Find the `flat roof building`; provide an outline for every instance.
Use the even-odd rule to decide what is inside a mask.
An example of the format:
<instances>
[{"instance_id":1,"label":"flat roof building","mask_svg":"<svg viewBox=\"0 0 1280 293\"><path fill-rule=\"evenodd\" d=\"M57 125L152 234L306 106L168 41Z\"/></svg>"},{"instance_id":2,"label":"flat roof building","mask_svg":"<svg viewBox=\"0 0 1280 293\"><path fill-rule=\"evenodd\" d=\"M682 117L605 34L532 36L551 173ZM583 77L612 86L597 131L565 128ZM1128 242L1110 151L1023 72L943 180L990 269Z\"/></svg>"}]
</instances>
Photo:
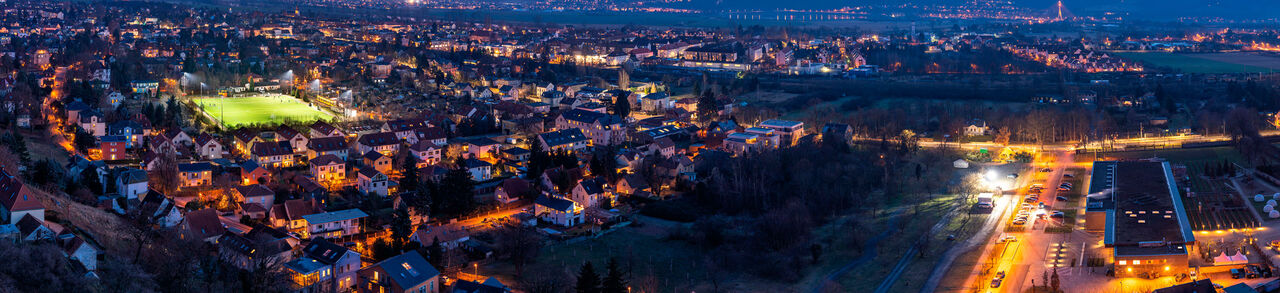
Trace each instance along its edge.
<instances>
[{"instance_id":1,"label":"flat roof building","mask_svg":"<svg viewBox=\"0 0 1280 293\"><path fill-rule=\"evenodd\" d=\"M1094 163L1086 211L1086 229L1097 228L1099 219L1103 219L1104 246L1112 249L1113 263L1117 277L1135 277L1144 275L1165 276L1187 273L1189 250L1194 249L1195 238L1173 176L1169 163L1144 161L1101 161Z\"/></svg>"}]
</instances>

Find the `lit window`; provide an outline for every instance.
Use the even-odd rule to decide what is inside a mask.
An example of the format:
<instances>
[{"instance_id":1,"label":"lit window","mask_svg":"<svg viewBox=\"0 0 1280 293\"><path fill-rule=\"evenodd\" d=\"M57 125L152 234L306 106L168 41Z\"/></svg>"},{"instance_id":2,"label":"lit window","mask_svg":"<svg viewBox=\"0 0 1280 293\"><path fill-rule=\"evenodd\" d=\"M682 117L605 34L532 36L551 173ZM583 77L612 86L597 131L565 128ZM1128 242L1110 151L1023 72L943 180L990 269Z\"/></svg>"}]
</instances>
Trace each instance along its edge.
<instances>
[{"instance_id":1,"label":"lit window","mask_svg":"<svg viewBox=\"0 0 1280 293\"><path fill-rule=\"evenodd\" d=\"M1121 265L1126 265L1127 263L1127 261L1123 260L1122 260L1118 262L1120 266Z\"/></svg>"},{"instance_id":2,"label":"lit window","mask_svg":"<svg viewBox=\"0 0 1280 293\"><path fill-rule=\"evenodd\" d=\"M1133 263L1134 265L1138 265L1142 262L1139 260L1134 260Z\"/></svg>"}]
</instances>

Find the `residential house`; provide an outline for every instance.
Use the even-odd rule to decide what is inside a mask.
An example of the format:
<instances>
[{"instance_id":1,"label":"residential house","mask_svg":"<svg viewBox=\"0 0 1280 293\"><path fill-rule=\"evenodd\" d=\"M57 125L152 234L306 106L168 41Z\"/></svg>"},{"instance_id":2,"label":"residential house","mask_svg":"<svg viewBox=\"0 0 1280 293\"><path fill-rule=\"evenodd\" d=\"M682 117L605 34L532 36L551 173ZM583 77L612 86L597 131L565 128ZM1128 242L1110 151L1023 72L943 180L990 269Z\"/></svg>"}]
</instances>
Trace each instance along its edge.
<instances>
[{"instance_id":1,"label":"residential house","mask_svg":"<svg viewBox=\"0 0 1280 293\"><path fill-rule=\"evenodd\" d=\"M241 235L229 231L222 234L216 242L219 258L237 268L251 272L261 269L269 269L274 265L286 263L292 259L292 250L297 241L292 236L269 227L258 224L254 224L249 232Z\"/></svg>"},{"instance_id":2,"label":"residential house","mask_svg":"<svg viewBox=\"0 0 1280 293\"><path fill-rule=\"evenodd\" d=\"M985 120L977 119L973 119L967 123L963 130L965 136L978 136L987 135L989 128Z\"/></svg>"},{"instance_id":3,"label":"residential house","mask_svg":"<svg viewBox=\"0 0 1280 293\"><path fill-rule=\"evenodd\" d=\"M269 182L271 177L273 174L270 170L254 161L248 160L250 161L245 161L238 164L240 172L241 185L260 184L265 184Z\"/></svg>"},{"instance_id":4,"label":"residential house","mask_svg":"<svg viewBox=\"0 0 1280 293\"><path fill-rule=\"evenodd\" d=\"M360 227L360 222L369 215L358 209L348 209L337 211L305 215L301 216L306 222L307 227L302 234L303 238L317 237L334 238L358 234L361 232Z\"/></svg>"},{"instance_id":5,"label":"residential house","mask_svg":"<svg viewBox=\"0 0 1280 293\"><path fill-rule=\"evenodd\" d=\"M295 130L285 125L280 125L275 131L276 139L280 141L288 141L294 153L303 153L307 152L309 138L302 133Z\"/></svg>"},{"instance_id":6,"label":"residential house","mask_svg":"<svg viewBox=\"0 0 1280 293\"><path fill-rule=\"evenodd\" d=\"M612 207L612 194L608 189L608 184L602 177L594 177L582 180L571 190L571 199L575 202L584 207L590 208L602 204L607 203Z\"/></svg>"},{"instance_id":7,"label":"residential house","mask_svg":"<svg viewBox=\"0 0 1280 293\"><path fill-rule=\"evenodd\" d=\"M28 214L40 222L44 222L45 218L45 209L39 199L35 197L19 179L0 169L0 224L14 224Z\"/></svg>"},{"instance_id":8,"label":"residential house","mask_svg":"<svg viewBox=\"0 0 1280 293\"><path fill-rule=\"evenodd\" d=\"M107 160L121 160L129 158L130 155L127 151L127 139L125 136L115 135L107 135L101 137L99 146L101 153L102 159Z\"/></svg>"},{"instance_id":9,"label":"residential house","mask_svg":"<svg viewBox=\"0 0 1280 293\"><path fill-rule=\"evenodd\" d=\"M341 292L355 286L357 272L362 266L361 257L359 253L320 237L315 237L301 252L301 257L285 264L284 267L289 271L293 285L293 290L301 292Z\"/></svg>"},{"instance_id":10,"label":"residential house","mask_svg":"<svg viewBox=\"0 0 1280 293\"><path fill-rule=\"evenodd\" d=\"M179 188L206 186L210 185L212 180L212 174L213 166L208 162L195 162L191 163L182 163L177 165L178 176L180 181Z\"/></svg>"},{"instance_id":11,"label":"residential house","mask_svg":"<svg viewBox=\"0 0 1280 293\"><path fill-rule=\"evenodd\" d=\"M590 145L590 138L583 134L582 129L571 128L540 134L538 138L542 145L544 151L548 152L563 151L567 151L574 152L579 151Z\"/></svg>"},{"instance_id":12,"label":"residential house","mask_svg":"<svg viewBox=\"0 0 1280 293\"><path fill-rule=\"evenodd\" d=\"M400 144L400 140L397 138L395 133L387 132L380 132L361 136L357 141L357 151L362 154L372 151L376 151L387 156L392 156L398 151Z\"/></svg>"},{"instance_id":13,"label":"residential house","mask_svg":"<svg viewBox=\"0 0 1280 293\"><path fill-rule=\"evenodd\" d=\"M181 224L183 233L181 237L190 239L199 240L211 243L215 243L218 237L224 234L227 230L220 220L216 209L212 208L207 208L199 210L192 211L185 214Z\"/></svg>"},{"instance_id":14,"label":"residential house","mask_svg":"<svg viewBox=\"0 0 1280 293\"><path fill-rule=\"evenodd\" d=\"M359 293L437 293L441 292L440 273L432 266L415 250L404 254L387 259L359 270L357 274L359 284L355 287Z\"/></svg>"},{"instance_id":15,"label":"residential house","mask_svg":"<svg viewBox=\"0 0 1280 293\"><path fill-rule=\"evenodd\" d=\"M147 193L149 189L148 183L149 181L147 172L143 170L131 168L127 168L120 172L116 179L117 193L127 199L136 199L143 194Z\"/></svg>"},{"instance_id":16,"label":"residential house","mask_svg":"<svg viewBox=\"0 0 1280 293\"><path fill-rule=\"evenodd\" d=\"M335 136L333 137L324 137L314 138L309 141L306 150L308 159L314 159L320 156L327 155L333 155L345 161L347 159L349 147L345 137L339 136Z\"/></svg>"},{"instance_id":17,"label":"residential house","mask_svg":"<svg viewBox=\"0 0 1280 293\"><path fill-rule=\"evenodd\" d=\"M358 173L357 186L361 194L365 194L374 193L384 197L389 195L389 179L385 174L378 171L373 168L361 168Z\"/></svg>"},{"instance_id":18,"label":"residential house","mask_svg":"<svg viewBox=\"0 0 1280 293\"><path fill-rule=\"evenodd\" d=\"M262 142L253 144L250 154L250 158L262 166L275 167L291 167L293 164L293 153L291 141L279 141L277 142Z\"/></svg>"},{"instance_id":19,"label":"residential house","mask_svg":"<svg viewBox=\"0 0 1280 293\"><path fill-rule=\"evenodd\" d=\"M534 214L541 220L557 225L565 227L571 227L583 223L583 208L574 202L563 198L546 196L545 195L535 200L535 205Z\"/></svg>"},{"instance_id":20,"label":"residential house","mask_svg":"<svg viewBox=\"0 0 1280 293\"><path fill-rule=\"evenodd\" d=\"M424 128L419 128L415 129L413 135L405 140L410 144L415 144L421 141L428 141L440 145L447 145L447 133L443 127L426 127Z\"/></svg>"},{"instance_id":21,"label":"residential house","mask_svg":"<svg viewBox=\"0 0 1280 293\"><path fill-rule=\"evenodd\" d=\"M631 195L642 195L649 192L649 187L644 177L638 174L626 174L614 185L616 194Z\"/></svg>"},{"instance_id":22,"label":"residential house","mask_svg":"<svg viewBox=\"0 0 1280 293\"><path fill-rule=\"evenodd\" d=\"M838 123L827 123L823 126L822 133L822 139L825 141L842 141L846 143L851 143L853 138L853 132L852 127L846 124Z\"/></svg>"},{"instance_id":23,"label":"residential house","mask_svg":"<svg viewBox=\"0 0 1280 293\"><path fill-rule=\"evenodd\" d=\"M512 177L504 180L495 190L495 200L500 203L507 204L518 200L525 195L533 191L530 183L526 179Z\"/></svg>"},{"instance_id":24,"label":"residential house","mask_svg":"<svg viewBox=\"0 0 1280 293\"><path fill-rule=\"evenodd\" d=\"M408 148L411 153L418 161L418 168L422 168L428 165L434 165L440 163L445 148L441 146L429 141L422 140L408 147Z\"/></svg>"},{"instance_id":25,"label":"residential house","mask_svg":"<svg viewBox=\"0 0 1280 293\"><path fill-rule=\"evenodd\" d=\"M578 109L574 109L565 112L556 118L556 128L561 130L574 128L581 129L583 134L590 138L593 145L612 145L620 143L624 141L626 137L626 130L622 125L623 120L618 116L596 112Z\"/></svg>"},{"instance_id":26,"label":"residential house","mask_svg":"<svg viewBox=\"0 0 1280 293\"><path fill-rule=\"evenodd\" d=\"M139 217L154 225L164 228L174 227L184 222L184 217L174 201L168 197L154 190L148 190L141 198L137 212L135 216Z\"/></svg>"},{"instance_id":27,"label":"residential house","mask_svg":"<svg viewBox=\"0 0 1280 293\"><path fill-rule=\"evenodd\" d=\"M266 218L267 210L274 205L275 192L266 186L261 184L248 185L238 186L232 189L232 193L237 201L243 203L242 207L246 213L256 213L261 210L261 218Z\"/></svg>"},{"instance_id":28,"label":"residential house","mask_svg":"<svg viewBox=\"0 0 1280 293\"><path fill-rule=\"evenodd\" d=\"M430 246L438 243L446 250L458 248L461 243L470 239L470 234L464 225L457 223L447 223L449 224L431 225L424 225L419 227L411 237L411 240L417 242L424 247Z\"/></svg>"},{"instance_id":29,"label":"residential house","mask_svg":"<svg viewBox=\"0 0 1280 293\"><path fill-rule=\"evenodd\" d=\"M379 172L386 174L390 173L393 169L392 158L375 151L366 152L362 157L362 161L364 166L373 168Z\"/></svg>"},{"instance_id":30,"label":"residential house","mask_svg":"<svg viewBox=\"0 0 1280 293\"><path fill-rule=\"evenodd\" d=\"M171 142L176 146L189 146L193 144L193 139L185 132L175 128L172 128L164 131L163 136Z\"/></svg>"},{"instance_id":31,"label":"residential house","mask_svg":"<svg viewBox=\"0 0 1280 293\"><path fill-rule=\"evenodd\" d=\"M328 183L341 183L345 181L347 171L345 161L335 155L327 154L312 159L309 163L311 174L317 181Z\"/></svg>"},{"instance_id":32,"label":"residential house","mask_svg":"<svg viewBox=\"0 0 1280 293\"><path fill-rule=\"evenodd\" d=\"M477 139L469 140L464 144L464 149L468 157L487 160L496 158L499 149L500 143L488 138L481 138Z\"/></svg>"},{"instance_id":33,"label":"residential house","mask_svg":"<svg viewBox=\"0 0 1280 293\"><path fill-rule=\"evenodd\" d=\"M795 145L804 134L804 123L799 121L772 119L760 122L759 127L774 130L779 135L780 141L779 147L787 147Z\"/></svg>"},{"instance_id":34,"label":"residential house","mask_svg":"<svg viewBox=\"0 0 1280 293\"><path fill-rule=\"evenodd\" d=\"M281 228L293 233L304 233L307 223L303 217L304 216L317 213L316 203L312 200L296 199L290 199L281 204L277 204L273 205L269 215L270 222L273 227Z\"/></svg>"},{"instance_id":35,"label":"residential house","mask_svg":"<svg viewBox=\"0 0 1280 293\"><path fill-rule=\"evenodd\" d=\"M78 114L79 118L78 125L87 133L95 137L99 137L107 134L105 116L100 112L94 109L89 109Z\"/></svg>"},{"instance_id":36,"label":"residential house","mask_svg":"<svg viewBox=\"0 0 1280 293\"><path fill-rule=\"evenodd\" d=\"M202 133L195 139L196 153L200 155L201 158L208 160L219 159L223 157L224 147L215 137L207 133Z\"/></svg>"},{"instance_id":37,"label":"residential house","mask_svg":"<svg viewBox=\"0 0 1280 293\"><path fill-rule=\"evenodd\" d=\"M472 180L479 182L486 181L492 179L492 164L485 161L471 158L467 158L463 163L470 173Z\"/></svg>"},{"instance_id":38,"label":"residential house","mask_svg":"<svg viewBox=\"0 0 1280 293\"><path fill-rule=\"evenodd\" d=\"M141 146L146 133L146 129L142 125L135 121L131 120L121 120L108 125L107 131L107 135L120 136L125 137L126 148L132 149Z\"/></svg>"},{"instance_id":39,"label":"residential house","mask_svg":"<svg viewBox=\"0 0 1280 293\"><path fill-rule=\"evenodd\" d=\"M341 130L334 126L326 122L322 121L317 121L309 126L309 132L311 139L325 138L330 137L345 137L346 135Z\"/></svg>"},{"instance_id":40,"label":"residential house","mask_svg":"<svg viewBox=\"0 0 1280 293\"><path fill-rule=\"evenodd\" d=\"M80 263L84 269L91 272L97 270L98 259L102 249L91 243L85 241L77 235L64 231L64 233L57 236L56 243L62 250L63 254L71 260Z\"/></svg>"}]
</instances>

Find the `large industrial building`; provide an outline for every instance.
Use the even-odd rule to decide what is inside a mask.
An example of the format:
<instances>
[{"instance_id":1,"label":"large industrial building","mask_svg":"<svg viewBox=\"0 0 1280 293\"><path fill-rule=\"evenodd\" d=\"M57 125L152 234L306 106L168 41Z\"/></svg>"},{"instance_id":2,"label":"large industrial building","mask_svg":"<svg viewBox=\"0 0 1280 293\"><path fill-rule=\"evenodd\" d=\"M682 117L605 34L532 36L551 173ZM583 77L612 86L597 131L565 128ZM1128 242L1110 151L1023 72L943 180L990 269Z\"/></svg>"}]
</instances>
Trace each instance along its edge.
<instances>
[{"instance_id":1,"label":"large industrial building","mask_svg":"<svg viewBox=\"0 0 1280 293\"><path fill-rule=\"evenodd\" d=\"M1094 162L1086 211L1086 230L1104 232L1103 245L1112 251L1111 263L1118 277L1135 277L1147 275L1165 276L1187 273L1189 264L1189 250L1195 249L1195 238L1179 194L1170 165L1166 162L1136 161L1101 161Z\"/></svg>"}]
</instances>

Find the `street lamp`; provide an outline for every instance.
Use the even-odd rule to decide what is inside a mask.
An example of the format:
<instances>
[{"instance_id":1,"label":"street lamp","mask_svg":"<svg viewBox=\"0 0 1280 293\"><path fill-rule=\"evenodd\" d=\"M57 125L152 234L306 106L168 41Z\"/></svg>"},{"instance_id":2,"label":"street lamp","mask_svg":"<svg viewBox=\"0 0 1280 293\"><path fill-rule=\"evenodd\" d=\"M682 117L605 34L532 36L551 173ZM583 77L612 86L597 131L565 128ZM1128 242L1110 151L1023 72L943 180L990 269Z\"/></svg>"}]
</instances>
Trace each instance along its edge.
<instances>
[{"instance_id":1,"label":"street lamp","mask_svg":"<svg viewBox=\"0 0 1280 293\"><path fill-rule=\"evenodd\" d=\"M473 263L473 274L478 280L478 263Z\"/></svg>"}]
</instances>

